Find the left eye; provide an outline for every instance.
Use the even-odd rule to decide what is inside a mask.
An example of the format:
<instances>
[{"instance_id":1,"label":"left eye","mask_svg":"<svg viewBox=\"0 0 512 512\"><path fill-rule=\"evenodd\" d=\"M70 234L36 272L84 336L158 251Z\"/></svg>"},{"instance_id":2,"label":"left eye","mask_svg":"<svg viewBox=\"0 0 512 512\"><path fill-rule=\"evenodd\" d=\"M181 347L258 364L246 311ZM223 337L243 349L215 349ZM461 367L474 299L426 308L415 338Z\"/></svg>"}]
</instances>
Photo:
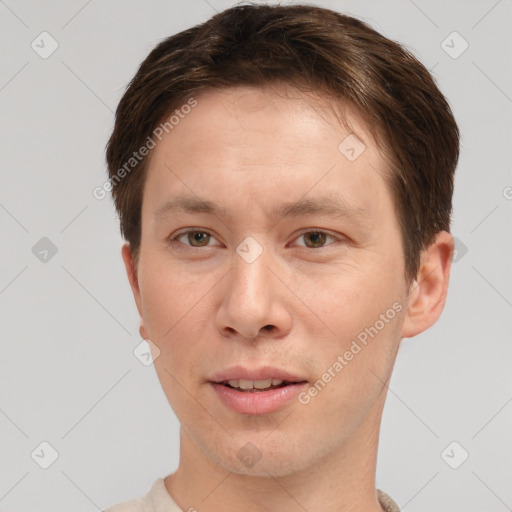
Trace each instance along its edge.
<instances>
[{"instance_id":1,"label":"left eye","mask_svg":"<svg viewBox=\"0 0 512 512\"><path fill-rule=\"evenodd\" d=\"M318 248L331 244L326 244L326 240L329 238L335 241L335 237L323 231L312 231L306 232L301 234L297 239L298 240L302 238L305 240L305 244L301 246L311 248Z\"/></svg>"},{"instance_id":2,"label":"left eye","mask_svg":"<svg viewBox=\"0 0 512 512\"><path fill-rule=\"evenodd\" d=\"M209 242L216 239L211 234L205 231L194 230L190 230L177 234L169 239L170 243L178 242L189 246L197 248L215 245ZM311 231L303 233L296 238L296 240L304 239L305 243L297 245L313 249L320 248L326 245L331 245L326 243L328 239L336 241L335 237L323 231ZM185 238L186 241L181 240Z\"/></svg>"}]
</instances>

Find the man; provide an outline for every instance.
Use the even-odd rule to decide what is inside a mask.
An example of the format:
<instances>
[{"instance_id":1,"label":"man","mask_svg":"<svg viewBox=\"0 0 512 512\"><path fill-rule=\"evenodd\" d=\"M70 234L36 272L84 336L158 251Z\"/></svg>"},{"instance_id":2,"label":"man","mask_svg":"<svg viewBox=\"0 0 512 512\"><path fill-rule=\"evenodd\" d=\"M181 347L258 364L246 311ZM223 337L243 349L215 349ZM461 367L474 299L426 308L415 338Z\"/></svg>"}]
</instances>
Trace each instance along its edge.
<instances>
[{"instance_id":1,"label":"man","mask_svg":"<svg viewBox=\"0 0 512 512\"><path fill-rule=\"evenodd\" d=\"M449 106L427 70L408 52L358 20L326 9L307 6L242 5L223 11L205 23L165 39L145 59L120 102L107 152L111 189L126 242L122 254L140 317L140 335L150 343L159 380L181 425L179 466L175 472L156 481L146 497L109 508L109 512L162 511L398 511L397 504L374 485L380 422L388 384L401 339L419 334L437 321L445 304L454 243L449 231L454 172L459 153L459 133Z\"/></svg>"}]
</instances>

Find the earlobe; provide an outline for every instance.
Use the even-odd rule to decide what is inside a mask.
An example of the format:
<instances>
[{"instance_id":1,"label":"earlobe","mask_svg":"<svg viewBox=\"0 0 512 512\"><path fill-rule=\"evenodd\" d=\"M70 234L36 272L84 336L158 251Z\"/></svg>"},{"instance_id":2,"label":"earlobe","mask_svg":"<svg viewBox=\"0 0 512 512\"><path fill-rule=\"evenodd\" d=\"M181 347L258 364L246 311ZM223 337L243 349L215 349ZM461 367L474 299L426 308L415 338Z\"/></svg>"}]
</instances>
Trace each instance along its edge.
<instances>
[{"instance_id":1,"label":"earlobe","mask_svg":"<svg viewBox=\"0 0 512 512\"><path fill-rule=\"evenodd\" d=\"M131 248L129 243L125 242L122 247L122 257L124 262L127 275L134 298L140 319L140 324L139 331L140 335L143 339L147 339L148 337L144 323L142 311L141 295L140 290L137 269L134 264Z\"/></svg>"},{"instance_id":2,"label":"earlobe","mask_svg":"<svg viewBox=\"0 0 512 512\"><path fill-rule=\"evenodd\" d=\"M412 337L431 327L438 319L443 311L446 300L454 245L453 237L447 232L443 231L438 233L433 243L426 249L422 251L419 271L416 279L411 285L408 300L408 305L402 329L402 337Z\"/></svg>"}]
</instances>

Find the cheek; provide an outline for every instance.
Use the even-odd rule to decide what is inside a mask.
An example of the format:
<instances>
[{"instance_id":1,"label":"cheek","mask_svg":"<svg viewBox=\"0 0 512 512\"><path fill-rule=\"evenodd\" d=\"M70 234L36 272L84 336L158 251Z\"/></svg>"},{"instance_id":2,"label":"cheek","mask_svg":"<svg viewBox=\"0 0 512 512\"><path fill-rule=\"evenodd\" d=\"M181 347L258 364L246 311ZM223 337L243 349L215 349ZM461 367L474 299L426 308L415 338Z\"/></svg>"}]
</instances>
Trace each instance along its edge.
<instances>
[{"instance_id":1,"label":"cheek","mask_svg":"<svg viewBox=\"0 0 512 512\"><path fill-rule=\"evenodd\" d=\"M318 321L318 327L325 327L325 334L331 334L330 338L346 339L348 334L353 335L372 324L397 301L401 303L404 295L403 266L397 258L385 256L382 252L371 254L367 253L359 259L355 257L348 264L342 263L327 274L318 274L311 276L304 275L295 281L294 293L316 314Z\"/></svg>"},{"instance_id":2,"label":"cheek","mask_svg":"<svg viewBox=\"0 0 512 512\"><path fill-rule=\"evenodd\" d=\"M211 320L208 292L212 290L216 281L205 276L195 276L164 264L158 264L155 258L154 263L150 263L141 284L142 307L144 322L150 337L160 350L160 356L155 362L155 367L161 376L165 377L163 372L167 371L181 381L186 380L193 374L193 369L207 345L208 327Z\"/></svg>"},{"instance_id":3,"label":"cheek","mask_svg":"<svg viewBox=\"0 0 512 512\"><path fill-rule=\"evenodd\" d=\"M315 367L319 376L329 371L337 376L331 380L338 382L330 387L333 393L340 385L345 389L344 394L348 397L358 397L367 385L371 388L373 383L378 384L377 376L371 374L370 370L381 376L386 376L392 367L399 344L404 312L405 288L402 276L403 266L399 259L381 257L368 260L366 265L352 268L338 273L336 279L331 279L325 283L317 281L315 286L309 285L299 293L308 297L319 320L310 324L309 337L316 342L307 348L316 363ZM320 327L325 335L319 335Z\"/></svg>"},{"instance_id":4,"label":"cheek","mask_svg":"<svg viewBox=\"0 0 512 512\"><path fill-rule=\"evenodd\" d=\"M140 280L143 317L147 327L155 340L165 342L172 337L180 323L187 320L188 315L195 309L200 301L205 289L208 285L204 278L199 279L185 272L181 269L174 267L161 258L154 257L145 259L145 270Z\"/></svg>"}]
</instances>

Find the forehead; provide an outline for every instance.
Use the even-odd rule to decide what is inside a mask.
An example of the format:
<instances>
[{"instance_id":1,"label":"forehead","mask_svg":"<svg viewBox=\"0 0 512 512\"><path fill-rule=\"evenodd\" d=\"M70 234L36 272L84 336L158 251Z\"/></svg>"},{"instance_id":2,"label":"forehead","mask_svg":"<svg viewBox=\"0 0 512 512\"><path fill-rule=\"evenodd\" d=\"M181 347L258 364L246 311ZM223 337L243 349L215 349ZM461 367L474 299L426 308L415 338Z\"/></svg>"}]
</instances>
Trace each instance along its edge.
<instances>
[{"instance_id":1,"label":"forehead","mask_svg":"<svg viewBox=\"0 0 512 512\"><path fill-rule=\"evenodd\" d=\"M293 88L273 88L238 87L220 90L207 90L194 97L197 103L162 139L151 153L146 180L144 205L148 195L154 207L151 213L176 196L208 196L231 203L238 199L255 201L257 195L260 203L268 202L270 210L275 211L279 206L279 199L297 200L306 195L311 199L316 194L341 195L357 209L371 208L371 203L383 194L385 165L376 144L356 110L349 105L337 105L325 98L312 94L307 95Z\"/></svg>"},{"instance_id":2,"label":"forehead","mask_svg":"<svg viewBox=\"0 0 512 512\"><path fill-rule=\"evenodd\" d=\"M199 108L195 108L187 117L188 121L181 124L195 127L196 136L200 137L203 131L213 127L219 128L218 137L234 130L241 136L245 133L249 133L254 137L252 142L272 140L272 148L280 149L292 139L306 135L314 143L319 134L329 137L324 144L336 142L342 134L354 133L367 145L371 145L374 141L361 115L355 107L347 102L336 101L313 91L306 93L288 84L275 84L264 87L240 86L221 89L207 89L195 97ZM179 138L181 130L175 128L174 132ZM281 139L272 138L275 133L279 133Z\"/></svg>"}]
</instances>

